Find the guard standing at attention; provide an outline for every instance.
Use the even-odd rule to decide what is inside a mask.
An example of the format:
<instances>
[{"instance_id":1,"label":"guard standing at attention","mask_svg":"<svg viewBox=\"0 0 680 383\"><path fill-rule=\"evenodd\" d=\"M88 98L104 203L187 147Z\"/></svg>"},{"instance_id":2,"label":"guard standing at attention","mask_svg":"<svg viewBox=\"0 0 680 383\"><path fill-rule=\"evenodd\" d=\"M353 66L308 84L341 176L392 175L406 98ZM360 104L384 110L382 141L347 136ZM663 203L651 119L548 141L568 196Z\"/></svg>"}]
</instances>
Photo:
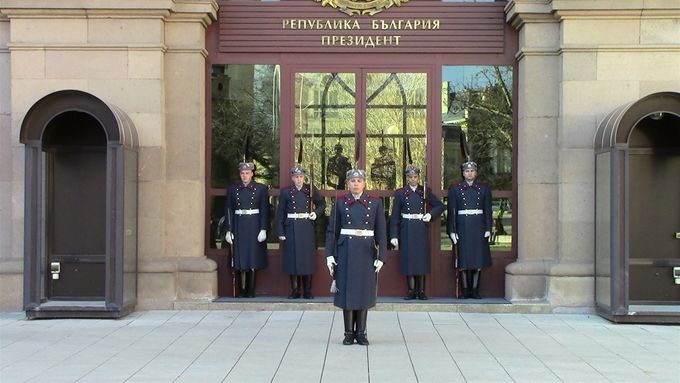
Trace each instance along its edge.
<instances>
[{"instance_id":1,"label":"guard standing at attention","mask_svg":"<svg viewBox=\"0 0 680 383\"><path fill-rule=\"evenodd\" d=\"M486 184L476 181L478 167L475 162L469 161L462 164L463 180L451 186L448 191L447 232L454 245L458 245L458 267L460 271L463 288L463 298L469 298L480 299L479 288L480 270L491 265L489 239L492 228L492 199L490 187Z\"/></svg>"},{"instance_id":2,"label":"guard standing at attention","mask_svg":"<svg viewBox=\"0 0 680 383\"><path fill-rule=\"evenodd\" d=\"M406 276L408 291L404 299L409 300L416 299L425 300L429 299L425 293L425 275L430 273L430 266L431 262L429 238L429 223L431 219L436 218L442 213L444 208L442 203L432 192L430 188L425 189L423 185L419 185L420 177L420 169L414 165L407 165L404 172L407 182L406 186L395 191L394 200L390 222L390 232L394 236L390 241L393 246L400 248L400 272Z\"/></svg>"},{"instance_id":3,"label":"guard standing at attention","mask_svg":"<svg viewBox=\"0 0 680 383\"><path fill-rule=\"evenodd\" d=\"M355 341L361 345L369 345L366 332L367 310L376 305L378 274L386 259L387 243L384 208L380 198L370 196L366 191L366 174L364 170L352 169L346 173L347 185L350 193L336 199L329 219L326 242L327 265L331 274L335 276L337 291L334 298L334 305L343 309L344 326L345 328L343 345L351 345Z\"/></svg>"},{"instance_id":4,"label":"guard standing at attention","mask_svg":"<svg viewBox=\"0 0 680 383\"><path fill-rule=\"evenodd\" d=\"M268 195L268 189L266 185L254 181L255 163L245 161L238 164L240 181L230 186L227 190L226 197L225 228L226 232L225 237L226 242L233 246L233 268L239 272L240 276L239 297L255 297L255 271L266 267L268 262L266 244L270 205Z\"/></svg>"},{"instance_id":5,"label":"guard standing at attention","mask_svg":"<svg viewBox=\"0 0 680 383\"><path fill-rule=\"evenodd\" d=\"M296 166L291 169L291 176L292 184L288 187L281 190L277 212L276 227L279 240L284 241L283 250L283 271L290 275L291 292L288 298L293 299L300 298L301 294L300 287L302 282L304 288L302 296L306 299L312 299L312 275L316 268L316 242L314 221L323 214L326 204L319 191L304 183L307 173L305 169L300 166Z\"/></svg>"}]
</instances>

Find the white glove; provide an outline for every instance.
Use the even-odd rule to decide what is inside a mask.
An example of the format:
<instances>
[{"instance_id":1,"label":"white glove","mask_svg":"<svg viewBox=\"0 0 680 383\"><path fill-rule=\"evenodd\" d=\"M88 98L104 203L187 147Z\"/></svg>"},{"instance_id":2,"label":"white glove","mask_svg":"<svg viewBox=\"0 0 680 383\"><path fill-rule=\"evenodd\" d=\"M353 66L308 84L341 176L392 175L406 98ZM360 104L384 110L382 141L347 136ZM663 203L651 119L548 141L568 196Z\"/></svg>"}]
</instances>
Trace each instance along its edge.
<instances>
[{"instance_id":1,"label":"white glove","mask_svg":"<svg viewBox=\"0 0 680 383\"><path fill-rule=\"evenodd\" d=\"M484 236L484 238L489 238L490 240L490 233L489 231L485 231Z\"/></svg>"},{"instance_id":2,"label":"white glove","mask_svg":"<svg viewBox=\"0 0 680 383\"><path fill-rule=\"evenodd\" d=\"M430 213L426 213L422 218L422 221L425 222L430 222L432 218L431 214Z\"/></svg>"},{"instance_id":3,"label":"white glove","mask_svg":"<svg viewBox=\"0 0 680 383\"><path fill-rule=\"evenodd\" d=\"M374 262L375 272L378 273L381 269L384 263L384 262L378 259L377 258Z\"/></svg>"},{"instance_id":4,"label":"white glove","mask_svg":"<svg viewBox=\"0 0 680 383\"><path fill-rule=\"evenodd\" d=\"M286 239L286 237L284 236L279 236L278 239L282 241L285 241Z\"/></svg>"},{"instance_id":5,"label":"white glove","mask_svg":"<svg viewBox=\"0 0 680 383\"><path fill-rule=\"evenodd\" d=\"M267 237L266 230L260 230L260 231L257 237L257 241L259 242L263 242L265 241Z\"/></svg>"},{"instance_id":6,"label":"white glove","mask_svg":"<svg viewBox=\"0 0 680 383\"><path fill-rule=\"evenodd\" d=\"M314 220L312 221L316 220L317 216L315 212L311 212L309 215L309 219Z\"/></svg>"},{"instance_id":7,"label":"white glove","mask_svg":"<svg viewBox=\"0 0 680 383\"><path fill-rule=\"evenodd\" d=\"M227 231L225 235L225 239L228 244L233 244L234 234L229 231Z\"/></svg>"},{"instance_id":8,"label":"white glove","mask_svg":"<svg viewBox=\"0 0 680 383\"><path fill-rule=\"evenodd\" d=\"M390 242L395 248L398 247L398 239L396 238L392 238L390 241Z\"/></svg>"},{"instance_id":9,"label":"white glove","mask_svg":"<svg viewBox=\"0 0 680 383\"><path fill-rule=\"evenodd\" d=\"M459 238L457 234L456 233L452 233L451 232L450 237L454 245L457 244Z\"/></svg>"},{"instance_id":10,"label":"white glove","mask_svg":"<svg viewBox=\"0 0 680 383\"><path fill-rule=\"evenodd\" d=\"M332 256L328 256L327 259L327 265L329 272L332 277L333 274L333 266L337 265L337 264L334 257Z\"/></svg>"}]
</instances>

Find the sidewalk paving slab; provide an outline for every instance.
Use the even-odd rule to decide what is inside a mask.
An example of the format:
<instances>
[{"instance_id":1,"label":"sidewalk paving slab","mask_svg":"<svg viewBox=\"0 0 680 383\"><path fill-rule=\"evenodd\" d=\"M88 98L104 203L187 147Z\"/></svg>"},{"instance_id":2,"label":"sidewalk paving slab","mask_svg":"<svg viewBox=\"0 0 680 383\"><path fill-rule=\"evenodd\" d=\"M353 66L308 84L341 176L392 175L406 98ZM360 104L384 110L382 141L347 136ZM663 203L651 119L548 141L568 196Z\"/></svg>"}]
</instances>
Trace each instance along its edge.
<instances>
[{"instance_id":1,"label":"sidewalk paving slab","mask_svg":"<svg viewBox=\"0 0 680 383\"><path fill-rule=\"evenodd\" d=\"M371 346L342 346L344 328L341 310L216 310L212 308L200 310L138 311L118 320L100 319L70 319L26 320L23 313L0 313L0 382L278 382L368 382L372 383L479 382L680 382L680 326L658 325L614 324L592 314L529 314L501 312L489 313L406 310L370 310L368 316L368 335Z\"/></svg>"}]
</instances>

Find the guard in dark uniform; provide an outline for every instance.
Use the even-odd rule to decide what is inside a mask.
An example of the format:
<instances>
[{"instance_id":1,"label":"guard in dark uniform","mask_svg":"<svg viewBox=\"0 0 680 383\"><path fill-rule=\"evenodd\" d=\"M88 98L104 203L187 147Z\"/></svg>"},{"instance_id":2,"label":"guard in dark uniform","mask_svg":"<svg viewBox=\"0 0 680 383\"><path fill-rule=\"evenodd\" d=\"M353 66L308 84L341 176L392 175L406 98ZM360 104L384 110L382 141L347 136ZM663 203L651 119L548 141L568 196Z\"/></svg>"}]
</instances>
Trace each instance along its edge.
<instances>
[{"instance_id":1,"label":"guard in dark uniform","mask_svg":"<svg viewBox=\"0 0 680 383\"><path fill-rule=\"evenodd\" d=\"M238 166L241 181L234 184L227 189L226 197L225 228L226 232L225 237L226 242L233 246L233 268L240 273L240 282L239 297L255 297L255 270L267 267L267 257L266 242L270 207L267 186L253 181L255 166L252 162L242 162Z\"/></svg>"},{"instance_id":2,"label":"guard in dark uniform","mask_svg":"<svg viewBox=\"0 0 680 383\"><path fill-rule=\"evenodd\" d=\"M429 223L432 218L436 218L442 213L444 208L442 202L432 193L431 189L427 187L427 196L423 186L419 184L420 176L420 169L413 165L408 165L404 171L408 184L395 192L390 224L390 231L394 236L390 241L392 245L400 249L400 272L407 277L408 292L404 299L409 300L417 298L423 300L429 299L425 293L425 275L430 272ZM429 205L429 209L425 208Z\"/></svg>"},{"instance_id":3,"label":"guard in dark uniform","mask_svg":"<svg viewBox=\"0 0 680 383\"><path fill-rule=\"evenodd\" d=\"M491 190L488 185L476 181L478 167L475 162L470 161L463 163L462 168L464 180L451 186L448 191L447 231L454 245L458 246L459 266L463 288L463 297L480 299L479 290L479 281L481 269L491 265L489 239L492 227L492 203Z\"/></svg>"},{"instance_id":4,"label":"guard in dark uniform","mask_svg":"<svg viewBox=\"0 0 680 383\"><path fill-rule=\"evenodd\" d=\"M312 275L316 268L316 246L314 220L325 211L325 201L317 189L311 190L310 185L304 183L307 172L300 166L295 166L291 170L292 185L281 190L277 212L276 226L278 238L284 242L283 251L283 271L290 275L291 289L289 299L300 298L300 277L304 288L303 298L312 300Z\"/></svg>"},{"instance_id":5,"label":"guard in dark uniform","mask_svg":"<svg viewBox=\"0 0 680 383\"><path fill-rule=\"evenodd\" d=\"M350 170L352 166L349 161L349 159L343 154L344 148L339 142L335 146L335 155L328 159L326 170L326 183L334 189L339 190L345 189L346 185L346 173Z\"/></svg>"},{"instance_id":6,"label":"guard in dark uniform","mask_svg":"<svg viewBox=\"0 0 680 383\"><path fill-rule=\"evenodd\" d=\"M380 198L370 196L365 190L366 184L366 174L364 170L352 169L346 175L349 193L336 199L329 221L326 239L326 247L327 265L331 274L335 276L337 291L334 298L334 305L343 309L345 331L343 345L351 345L356 340L359 345L369 345L366 333L367 310L376 304L378 274L386 259L387 244L384 208Z\"/></svg>"}]
</instances>

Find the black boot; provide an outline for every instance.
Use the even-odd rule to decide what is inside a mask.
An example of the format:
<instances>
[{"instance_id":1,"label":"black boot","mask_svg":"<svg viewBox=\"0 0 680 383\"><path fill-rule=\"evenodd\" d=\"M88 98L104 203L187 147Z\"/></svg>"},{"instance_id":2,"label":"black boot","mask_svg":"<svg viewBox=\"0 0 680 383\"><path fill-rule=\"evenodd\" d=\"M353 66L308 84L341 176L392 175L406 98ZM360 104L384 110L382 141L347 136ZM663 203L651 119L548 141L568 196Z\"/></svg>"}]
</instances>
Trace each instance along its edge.
<instances>
[{"instance_id":1,"label":"black boot","mask_svg":"<svg viewBox=\"0 0 680 383\"><path fill-rule=\"evenodd\" d=\"M254 269L247 271L246 280L247 290L245 296L251 298L255 297L255 271Z\"/></svg>"},{"instance_id":2,"label":"black boot","mask_svg":"<svg viewBox=\"0 0 680 383\"><path fill-rule=\"evenodd\" d=\"M408 290L407 295L403 298L406 300L412 300L416 298L415 283L415 277L410 275L411 276L407 276L407 282Z\"/></svg>"},{"instance_id":3,"label":"black boot","mask_svg":"<svg viewBox=\"0 0 680 383\"><path fill-rule=\"evenodd\" d=\"M464 297L466 299L472 298L473 292L473 287L472 283L473 279L473 271L469 270L465 270L468 287Z\"/></svg>"},{"instance_id":4,"label":"black boot","mask_svg":"<svg viewBox=\"0 0 680 383\"><path fill-rule=\"evenodd\" d=\"M358 344L363 345L369 345L369 342L367 338L366 333L367 309L362 310L356 310L354 314L356 318L356 329L355 338Z\"/></svg>"},{"instance_id":5,"label":"black boot","mask_svg":"<svg viewBox=\"0 0 680 383\"><path fill-rule=\"evenodd\" d=\"M345 330L344 334L343 345L353 345L355 336L354 331L355 319L354 315L354 311L350 310L343 310L344 326Z\"/></svg>"},{"instance_id":6,"label":"black boot","mask_svg":"<svg viewBox=\"0 0 680 383\"><path fill-rule=\"evenodd\" d=\"M417 279L418 299L421 300L428 300L428 298L425 293L425 275L421 275L416 277Z\"/></svg>"},{"instance_id":7,"label":"black boot","mask_svg":"<svg viewBox=\"0 0 680 383\"><path fill-rule=\"evenodd\" d=\"M312 288L312 275L303 275L302 279L304 286L304 292L303 297L306 299L313 299L314 297L311 292Z\"/></svg>"},{"instance_id":8,"label":"black boot","mask_svg":"<svg viewBox=\"0 0 680 383\"><path fill-rule=\"evenodd\" d=\"M467 270L461 270L459 273L461 279L462 291L462 296L459 298L465 299L469 298L469 282L467 272Z\"/></svg>"},{"instance_id":9,"label":"black boot","mask_svg":"<svg viewBox=\"0 0 680 383\"><path fill-rule=\"evenodd\" d=\"M471 297L474 299L480 299L482 298L480 294L479 293L479 279L481 275L481 270L476 270L471 273L473 274L472 279L473 282L472 285Z\"/></svg>"},{"instance_id":10,"label":"black boot","mask_svg":"<svg viewBox=\"0 0 680 383\"><path fill-rule=\"evenodd\" d=\"M291 292L288 297L288 299L295 299L300 298L300 292L298 280L298 276L294 275L290 275L291 291Z\"/></svg>"},{"instance_id":11,"label":"black boot","mask_svg":"<svg viewBox=\"0 0 680 383\"><path fill-rule=\"evenodd\" d=\"M245 270L240 270L237 275L236 278L236 284L235 288L237 289L237 297L241 298L246 297L246 283L247 271Z\"/></svg>"}]
</instances>

